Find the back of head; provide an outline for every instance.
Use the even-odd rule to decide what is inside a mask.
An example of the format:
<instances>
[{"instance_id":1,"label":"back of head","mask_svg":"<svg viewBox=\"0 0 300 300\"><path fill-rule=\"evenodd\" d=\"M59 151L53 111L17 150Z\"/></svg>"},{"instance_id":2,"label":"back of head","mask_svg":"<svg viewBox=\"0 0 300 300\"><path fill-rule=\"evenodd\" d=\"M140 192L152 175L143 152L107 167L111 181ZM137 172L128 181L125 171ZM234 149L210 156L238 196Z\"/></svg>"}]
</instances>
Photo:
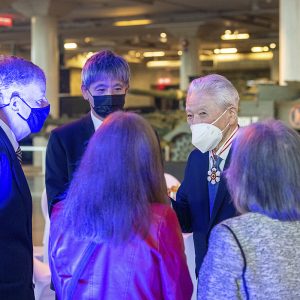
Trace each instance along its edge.
<instances>
[{"instance_id":1,"label":"back of head","mask_svg":"<svg viewBox=\"0 0 300 300\"><path fill-rule=\"evenodd\" d=\"M150 217L150 203L158 202L165 203L166 199L166 188L160 156L160 150L157 138L151 126L141 117L132 113L116 112L107 117L90 141L79 168L71 184L65 204L65 216L74 235L82 239L92 239L96 241L108 241L121 242L126 240L134 233L146 234L148 229Z\"/></svg>"},{"instance_id":2,"label":"back of head","mask_svg":"<svg viewBox=\"0 0 300 300\"><path fill-rule=\"evenodd\" d=\"M216 74L210 74L193 80L190 85L188 89L187 96L187 102L192 92L202 93L207 95L211 95L214 100L215 98L219 105L225 108L232 106L238 109L239 97L237 90L230 81L223 76Z\"/></svg>"},{"instance_id":3,"label":"back of head","mask_svg":"<svg viewBox=\"0 0 300 300\"><path fill-rule=\"evenodd\" d=\"M46 79L43 71L36 65L31 62L19 57L13 56L6 56L0 55L0 92L1 89L10 87L13 83L21 86L27 85L32 82L37 81L43 83L45 86Z\"/></svg>"},{"instance_id":4,"label":"back of head","mask_svg":"<svg viewBox=\"0 0 300 300\"><path fill-rule=\"evenodd\" d=\"M100 79L107 78L115 79L120 81L124 83L128 88L130 77L130 71L129 66L125 59L109 50L105 50L96 53L89 58L86 62L82 70L82 86L84 86L87 90L92 83Z\"/></svg>"},{"instance_id":5,"label":"back of head","mask_svg":"<svg viewBox=\"0 0 300 300\"><path fill-rule=\"evenodd\" d=\"M289 128L280 121L270 120L256 123L241 129L233 145L233 151L230 166L226 173L226 177L231 194L236 208L241 212L258 212L273 218L281 220L300 220L300 151L300 138L297 132Z\"/></svg>"}]
</instances>

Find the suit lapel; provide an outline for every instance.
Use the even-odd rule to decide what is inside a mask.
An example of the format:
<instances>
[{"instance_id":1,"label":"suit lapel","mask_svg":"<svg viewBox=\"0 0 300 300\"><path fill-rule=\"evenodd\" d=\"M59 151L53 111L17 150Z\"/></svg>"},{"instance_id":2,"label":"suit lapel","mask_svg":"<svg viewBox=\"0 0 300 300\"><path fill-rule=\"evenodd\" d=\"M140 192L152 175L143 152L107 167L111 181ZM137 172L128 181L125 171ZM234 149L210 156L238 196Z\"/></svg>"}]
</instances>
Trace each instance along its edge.
<instances>
[{"instance_id":1,"label":"suit lapel","mask_svg":"<svg viewBox=\"0 0 300 300\"><path fill-rule=\"evenodd\" d=\"M82 134L84 138L84 141L83 146L85 150L87 146L90 139L95 132L95 130L93 122L91 117L91 113L90 113L83 117L83 119Z\"/></svg>"},{"instance_id":2,"label":"suit lapel","mask_svg":"<svg viewBox=\"0 0 300 300\"><path fill-rule=\"evenodd\" d=\"M26 198L31 201L31 196L27 181L19 161L11 144L11 143L2 128L0 126L0 135L2 139L7 150L7 152L10 157L10 159L12 167L12 173L14 174L14 178L17 184L19 190L22 195Z\"/></svg>"},{"instance_id":3,"label":"suit lapel","mask_svg":"<svg viewBox=\"0 0 300 300\"><path fill-rule=\"evenodd\" d=\"M224 170L221 175L221 179L219 185L215 200L212 213L210 220L210 226L208 227L211 227L214 222L214 220L223 202L225 197L228 192L226 181L224 174L224 172L228 167L230 163L231 155L231 148L225 161Z\"/></svg>"},{"instance_id":4,"label":"suit lapel","mask_svg":"<svg viewBox=\"0 0 300 300\"><path fill-rule=\"evenodd\" d=\"M207 225L209 224L210 220L209 216L210 212L209 207L209 198L208 183L207 178L208 174L207 174L209 167L209 152L207 152L202 155L201 154L201 159L199 168L197 171L198 176L199 180L198 181L200 185L200 189L199 192L203 200L202 203L203 207L202 208L203 212L205 212L202 217L203 219L203 223ZM204 179L204 180L201 179L205 178Z\"/></svg>"}]
</instances>

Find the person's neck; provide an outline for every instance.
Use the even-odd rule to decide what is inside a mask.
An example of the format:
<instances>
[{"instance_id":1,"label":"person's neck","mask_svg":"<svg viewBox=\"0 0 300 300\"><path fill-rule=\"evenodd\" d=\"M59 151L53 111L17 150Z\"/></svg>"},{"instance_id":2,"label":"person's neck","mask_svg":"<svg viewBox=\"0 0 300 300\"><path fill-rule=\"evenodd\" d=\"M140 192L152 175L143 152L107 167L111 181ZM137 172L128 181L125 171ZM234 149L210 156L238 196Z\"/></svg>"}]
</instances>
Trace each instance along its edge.
<instances>
[{"instance_id":1,"label":"person's neck","mask_svg":"<svg viewBox=\"0 0 300 300\"><path fill-rule=\"evenodd\" d=\"M105 118L101 118L101 117L96 114L98 113L94 113L96 112L91 108L91 114L96 118L101 121L105 120L103 119Z\"/></svg>"},{"instance_id":2,"label":"person's neck","mask_svg":"<svg viewBox=\"0 0 300 300\"><path fill-rule=\"evenodd\" d=\"M220 142L214 150L213 148L214 153L217 153L219 151L226 141L227 141L234 131L236 129L237 125L232 125L234 126L230 126L228 131L225 134Z\"/></svg>"}]
</instances>

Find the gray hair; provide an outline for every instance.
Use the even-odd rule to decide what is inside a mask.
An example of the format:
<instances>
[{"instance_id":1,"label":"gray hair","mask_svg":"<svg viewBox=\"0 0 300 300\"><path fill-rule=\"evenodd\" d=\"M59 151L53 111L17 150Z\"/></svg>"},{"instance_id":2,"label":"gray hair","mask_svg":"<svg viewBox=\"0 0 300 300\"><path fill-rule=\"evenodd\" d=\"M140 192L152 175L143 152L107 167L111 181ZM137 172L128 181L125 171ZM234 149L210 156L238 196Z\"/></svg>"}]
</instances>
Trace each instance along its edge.
<instances>
[{"instance_id":1,"label":"gray hair","mask_svg":"<svg viewBox=\"0 0 300 300\"><path fill-rule=\"evenodd\" d=\"M34 81L40 82L44 85L46 84L46 80L45 75L42 69L36 65L31 62L20 57L0 55L0 89L9 87L13 84L23 85L27 85Z\"/></svg>"},{"instance_id":2,"label":"gray hair","mask_svg":"<svg viewBox=\"0 0 300 300\"><path fill-rule=\"evenodd\" d=\"M239 97L238 92L231 82L223 76L216 74L209 74L211 75L204 76L193 80L188 88L187 99L189 99L191 93L195 91L208 94L214 97L216 101L225 108L232 106L238 109Z\"/></svg>"},{"instance_id":3,"label":"gray hair","mask_svg":"<svg viewBox=\"0 0 300 300\"><path fill-rule=\"evenodd\" d=\"M274 120L267 120L267 121L255 123L240 130L234 143L231 163L225 174L230 192L237 210L242 213L247 212L256 212L261 213L275 219L293 221L300 220L300 137L298 133L292 129L288 128L283 122Z\"/></svg>"}]
</instances>

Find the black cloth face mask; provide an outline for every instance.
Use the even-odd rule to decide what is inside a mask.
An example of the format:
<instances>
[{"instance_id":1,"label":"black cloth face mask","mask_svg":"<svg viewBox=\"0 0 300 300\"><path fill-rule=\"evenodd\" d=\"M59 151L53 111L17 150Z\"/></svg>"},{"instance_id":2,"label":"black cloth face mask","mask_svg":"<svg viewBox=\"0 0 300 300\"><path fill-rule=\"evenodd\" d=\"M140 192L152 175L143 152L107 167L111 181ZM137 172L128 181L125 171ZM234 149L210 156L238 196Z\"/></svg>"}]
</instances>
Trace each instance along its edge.
<instances>
[{"instance_id":1,"label":"black cloth face mask","mask_svg":"<svg viewBox=\"0 0 300 300\"><path fill-rule=\"evenodd\" d=\"M125 102L125 98L126 94L118 94L116 95L108 95L92 96L94 101L94 105L93 109L96 113L96 114L102 118L106 117L110 114L114 112L119 110L123 110Z\"/></svg>"}]
</instances>

